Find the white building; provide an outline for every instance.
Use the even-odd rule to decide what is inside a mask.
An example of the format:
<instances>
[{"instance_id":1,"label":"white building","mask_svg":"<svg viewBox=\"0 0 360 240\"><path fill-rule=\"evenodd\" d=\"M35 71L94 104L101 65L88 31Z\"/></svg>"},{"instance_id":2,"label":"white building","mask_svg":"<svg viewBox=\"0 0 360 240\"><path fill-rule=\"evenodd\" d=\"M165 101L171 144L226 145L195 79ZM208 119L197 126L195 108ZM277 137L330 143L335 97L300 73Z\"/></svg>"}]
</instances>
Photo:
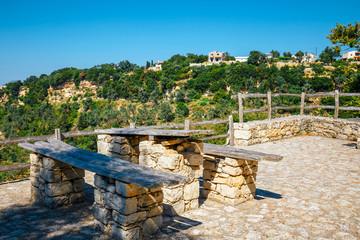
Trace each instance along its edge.
<instances>
[{"instance_id":1,"label":"white building","mask_svg":"<svg viewBox=\"0 0 360 240\"><path fill-rule=\"evenodd\" d=\"M156 66L150 67L146 70L158 71L161 71L162 69L162 63L164 62L156 62L155 65Z\"/></svg>"},{"instance_id":2,"label":"white building","mask_svg":"<svg viewBox=\"0 0 360 240\"><path fill-rule=\"evenodd\" d=\"M343 55L342 59L346 60L347 59L355 59L359 60L360 58L360 52L355 51L351 51L349 52L343 53Z\"/></svg>"},{"instance_id":3,"label":"white building","mask_svg":"<svg viewBox=\"0 0 360 240\"><path fill-rule=\"evenodd\" d=\"M211 63L218 63L226 61L226 57L224 52L220 52L215 51L211 52L210 52L208 56L208 62Z\"/></svg>"},{"instance_id":4,"label":"white building","mask_svg":"<svg viewBox=\"0 0 360 240\"><path fill-rule=\"evenodd\" d=\"M235 61L238 62L247 62L249 57L247 56L238 56L240 57L235 57Z\"/></svg>"},{"instance_id":5,"label":"white building","mask_svg":"<svg viewBox=\"0 0 360 240\"><path fill-rule=\"evenodd\" d=\"M305 63L303 62L311 63L315 62L317 60L317 56L315 54L311 53L306 53L304 57L303 55L302 62Z\"/></svg>"}]
</instances>

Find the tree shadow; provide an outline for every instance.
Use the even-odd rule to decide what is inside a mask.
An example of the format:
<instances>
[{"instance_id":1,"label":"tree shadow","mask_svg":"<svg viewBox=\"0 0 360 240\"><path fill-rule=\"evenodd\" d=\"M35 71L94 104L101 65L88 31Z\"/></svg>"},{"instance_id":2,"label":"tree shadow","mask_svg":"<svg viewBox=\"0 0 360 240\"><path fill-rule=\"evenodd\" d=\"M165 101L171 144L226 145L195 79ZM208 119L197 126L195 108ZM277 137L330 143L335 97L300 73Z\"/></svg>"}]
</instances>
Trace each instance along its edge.
<instances>
[{"instance_id":1,"label":"tree shadow","mask_svg":"<svg viewBox=\"0 0 360 240\"><path fill-rule=\"evenodd\" d=\"M162 233L166 233L166 234L178 232L200 225L202 222L194 220L178 215L177 216L169 217L164 217L164 222L162 227L161 230Z\"/></svg>"},{"instance_id":2,"label":"tree shadow","mask_svg":"<svg viewBox=\"0 0 360 240\"><path fill-rule=\"evenodd\" d=\"M357 149L358 148L357 143L349 143L347 144L343 144L343 146L351 147L352 148L356 148Z\"/></svg>"},{"instance_id":3,"label":"tree shadow","mask_svg":"<svg viewBox=\"0 0 360 240\"><path fill-rule=\"evenodd\" d=\"M257 188L255 194L255 199L258 200L262 200L266 198L281 199L282 199L282 195L277 193L275 193L270 191Z\"/></svg>"},{"instance_id":4,"label":"tree shadow","mask_svg":"<svg viewBox=\"0 0 360 240\"><path fill-rule=\"evenodd\" d=\"M93 230L93 219L91 211L91 207L94 201L93 190L93 186L86 184L85 193L85 202L60 208L52 209L47 208L41 205L26 204L22 205L13 205L10 207L3 209L0 213L0 239L82 239L91 239L99 237L103 239L109 239L103 234Z\"/></svg>"}]
</instances>

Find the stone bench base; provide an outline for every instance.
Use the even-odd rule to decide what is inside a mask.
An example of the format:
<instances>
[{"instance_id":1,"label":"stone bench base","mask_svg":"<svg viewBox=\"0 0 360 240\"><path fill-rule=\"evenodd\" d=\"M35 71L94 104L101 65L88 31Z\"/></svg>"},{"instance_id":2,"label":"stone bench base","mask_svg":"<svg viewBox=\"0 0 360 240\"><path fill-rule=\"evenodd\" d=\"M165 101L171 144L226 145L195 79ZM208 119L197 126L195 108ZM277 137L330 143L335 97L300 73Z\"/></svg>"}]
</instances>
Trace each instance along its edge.
<instances>
[{"instance_id":1,"label":"stone bench base","mask_svg":"<svg viewBox=\"0 0 360 240\"><path fill-rule=\"evenodd\" d=\"M30 176L32 188L31 189L31 198L34 203L39 204L43 204L48 207L51 208L82 202L84 198L85 180L84 182L85 171L83 170L53 159L37 154L30 154L30 160L31 164L30 169Z\"/></svg>"},{"instance_id":2,"label":"stone bench base","mask_svg":"<svg viewBox=\"0 0 360 240\"><path fill-rule=\"evenodd\" d=\"M143 238L152 234L158 230L161 226L163 221L162 216L163 208L162 204L163 198L163 194L160 188L149 189L135 185L122 182L96 174L94 183L96 188L95 191L95 202L92 209L95 220L95 228L102 231L116 239L136 239Z\"/></svg>"},{"instance_id":3,"label":"stone bench base","mask_svg":"<svg viewBox=\"0 0 360 240\"><path fill-rule=\"evenodd\" d=\"M256 185L255 187L256 177L256 173L258 169L258 161L247 161L239 159L235 159L224 157L220 157L205 155L204 160L203 188L202 195L205 198L228 204L232 205L236 205L252 199L255 197Z\"/></svg>"}]
</instances>

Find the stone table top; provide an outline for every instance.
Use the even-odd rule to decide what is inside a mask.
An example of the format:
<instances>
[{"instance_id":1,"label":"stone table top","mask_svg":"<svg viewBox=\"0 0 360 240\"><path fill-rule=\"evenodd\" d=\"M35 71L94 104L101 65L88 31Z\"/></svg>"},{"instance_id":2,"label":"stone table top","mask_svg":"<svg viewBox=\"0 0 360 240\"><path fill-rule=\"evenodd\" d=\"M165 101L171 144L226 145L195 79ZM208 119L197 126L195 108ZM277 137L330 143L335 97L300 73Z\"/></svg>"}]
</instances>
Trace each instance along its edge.
<instances>
[{"instance_id":1,"label":"stone table top","mask_svg":"<svg viewBox=\"0 0 360 240\"><path fill-rule=\"evenodd\" d=\"M199 135L208 135L213 134L216 132L213 130L169 130L147 129L117 129L113 128L111 129L103 129L95 130L95 132L100 133L112 135L123 135L144 136L150 136L169 137L189 137Z\"/></svg>"}]
</instances>

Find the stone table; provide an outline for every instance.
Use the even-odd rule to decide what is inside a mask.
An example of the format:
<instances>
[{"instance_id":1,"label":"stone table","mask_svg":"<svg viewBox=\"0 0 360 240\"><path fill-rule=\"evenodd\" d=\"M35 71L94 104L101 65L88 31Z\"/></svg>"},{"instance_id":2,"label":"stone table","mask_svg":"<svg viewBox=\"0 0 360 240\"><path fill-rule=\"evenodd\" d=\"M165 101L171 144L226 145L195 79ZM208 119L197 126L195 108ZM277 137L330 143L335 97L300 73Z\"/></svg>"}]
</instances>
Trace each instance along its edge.
<instances>
[{"instance_id":1,"label":"stone table","mask_svg":"<svg viewBox=\"0 0 360 240\"><path fill-rule=\"evenodd\" d=\"M98 135L98 140L97 144L99 153L115 158L120 158L140 165L149 167L167 172L178 174L190 178L190 182L175 186L162 188L164 197L163 204L164 208L163 213L168 216L173 216L189 210L198 208L199 204L200 189L199 178L201 174L200 167L203 163L203 156L201 155L203 144L201 140L191 139L190 137L198 135L207 135L216 133L212 130L170 130L128 129L107 129L96 131L104 135Z\"/></svg>"}]
</instances>

